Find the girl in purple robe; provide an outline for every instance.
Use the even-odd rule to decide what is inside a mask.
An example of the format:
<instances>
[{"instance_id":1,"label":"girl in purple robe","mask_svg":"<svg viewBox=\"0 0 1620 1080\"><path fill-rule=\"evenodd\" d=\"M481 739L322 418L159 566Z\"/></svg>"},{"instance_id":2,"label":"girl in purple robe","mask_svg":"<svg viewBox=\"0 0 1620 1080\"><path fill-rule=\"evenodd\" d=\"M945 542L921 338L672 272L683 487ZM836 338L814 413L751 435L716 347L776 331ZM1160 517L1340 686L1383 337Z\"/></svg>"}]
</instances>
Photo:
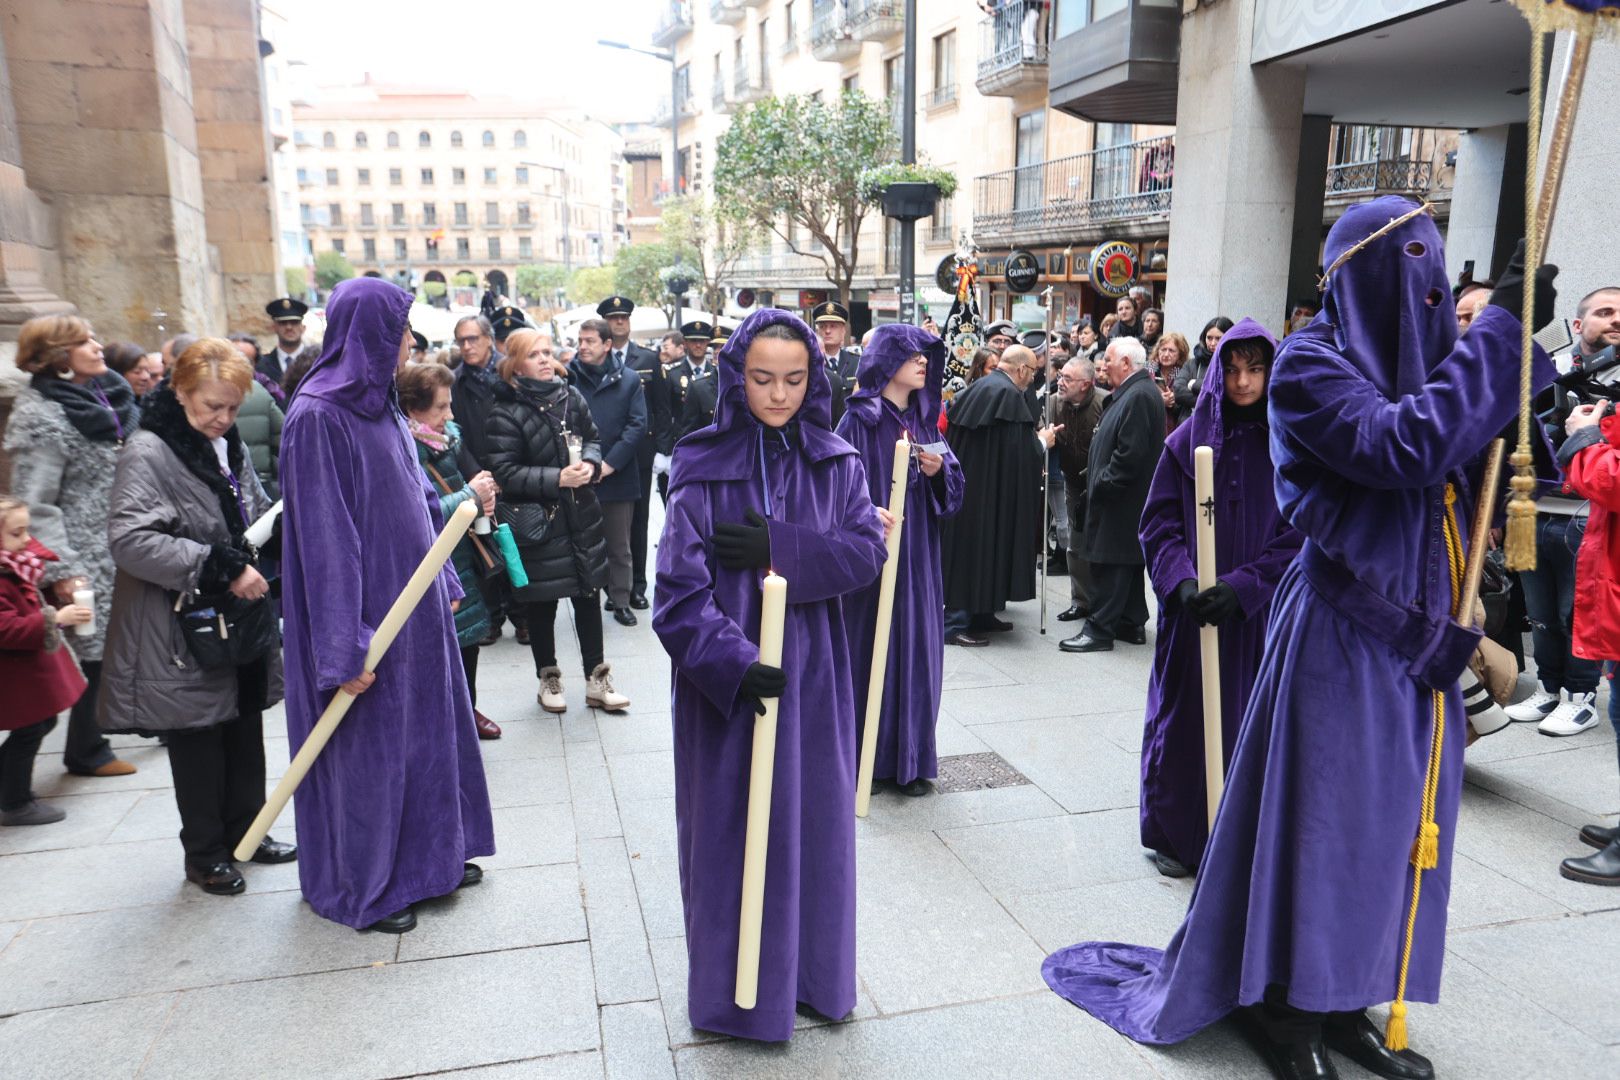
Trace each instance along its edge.
<instances>
[{"instance_id":1,"label":"girl in purple robe","mask_svg":"<svg viewBox=\"0 0 1620 1080\"><path fill-rule=\"evenodd\" d=\"M282 442L284 674L289 750L295 754L338 688L360 695L295 793L302 893L317 914L348 926L401 933L415 926L411 905L478 880L479 868L465 860L494 853L492 818L469 693L459 655L450 603L462 596L451 562L429 589L372 675L361 674L372 635L441 529L436 495L426 484L394 392L395 372L408 358L410 294L389 282L363 277L339 283L329 300L323 353L300 384L287 415Z\"/></svg>"},{"instance_id":2,"label":"girl in purple robe","mask_svg":"<svg viewBox=\"0 0 1620 1080\"><path fill-rule=\"evenodd\" d=\"M876 580L885 557L883 530L858 454L830 431L830 389L819 344L809 327L789 312L765 309L748 317L719 353L715 422L681 439L673 455L665 529L659 545L653 625L672 661L675 787L680 871L689 964L689 1017L694 1027L768 1042L791 1037L797 1002L836 1019L855 1005L854 665L844 631L843 598ZM757 1006L745 1011L734 1005L742 869L754 717L763 697L779 698ZM782 668L757 663L762 574L772 568L788 582Z\"/></svg>"},{"instance_id":3,"label":"girl in purple robe","mask_svg":"<svg viewBox=\"0 0 1620 1080\"><path fill-rule=\"evenodd\" d=\"M1258 323L1245 318L1224 335L1211 362L1212 377L1204 381L1190 418L1171 433L1153 479L1139 533L1159 604L1154 666L1150 680L1141 761L1141 837L1162 874L1181 878L1200 862L1209 832L1204 777L1202 674L1199 633L1203 625L1219 626L1223 761L1231 755L1262 654L1272 593L1301 546L1302 536L1280 518L1272 488L1273 473L1266 416L1266 380L1277 343ZM1192 452L1200 445L1213 448L1217 585L1200 594L1196 581L1196 514Z\"/></svg>"},{"instance_id":4,"label":"girl in purple robe","mask_svg":"<svg viewBox=\"0 0 1620 1080\"><path fill-rule=\"evenodd\" d=\"M911 325L895 324L879 327L860 357L856 389L836 432L857 449L864 463L872 502L887 507L893 479L894 446L903 436L914 444L898 560L888 662L875 755L874 780L892 780L909 796L926 795L937 772L935 737L943 675L943 594L940 555L940 520L955 515L961 505L965 483L961 466L937 433L945 348L939 337ZM855 671L855 708L864 722L879 588L876 583L846 601L846 630ZM938 453L919 449L934 444Z\"/></svg>"},{"instance_id":5,"label":"girl in purple robe","mask_svg":"<svg viewBox=\"0 0 1620 1080\"><path fill-rule=\"evenodd\" d=\"M1265 651L1230 764L1225 790L1185 920L1164 950L1109 942L1084 942L1049 955L1042 970L1051 988L1129 1037L1147 1044L1175 1044L1231 1013L1279 1076L1332 1078L1329 1047L1383 1076L1419 1080L1434 1075L1429 1061L1406 1049L1405 1000L1437 1001L1443 959L1453 836L1461 790L1465 716L1456 682L1481 635L1452 619L1480 450L1516 416L1519 385L1522 271L1513 264L1466 336L1458 339L1439 231L1410 200L1388 196L1349 209L1327 235L1324 309L1311 324L1284 339L1273 366L1268 398L1278 508L1306 540L1273 597ZM1392 999L1389 1043L1363 1010ZM1550 385L1555 370L1537 350L1535 387Z\"/></svg>"}]
</instances>

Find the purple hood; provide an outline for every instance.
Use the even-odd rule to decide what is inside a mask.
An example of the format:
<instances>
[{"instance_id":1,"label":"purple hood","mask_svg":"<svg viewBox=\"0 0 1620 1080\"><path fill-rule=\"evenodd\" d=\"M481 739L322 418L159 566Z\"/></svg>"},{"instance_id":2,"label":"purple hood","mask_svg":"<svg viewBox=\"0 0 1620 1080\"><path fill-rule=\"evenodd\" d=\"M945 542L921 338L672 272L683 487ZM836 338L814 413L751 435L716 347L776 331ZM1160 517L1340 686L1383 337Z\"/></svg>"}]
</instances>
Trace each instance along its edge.
<instances>
[{"instance_id":1,"label":"purple hood","mask_svg":"<svg viewBox=\"0 0 1620 1080\"><path fill-rule=\"evenodd\" d=\"M298 395L324 399L363 416L376 419L387 411L393 396L400 344L406 334L412 298L404 289L378 278L360 277L340 282L332 292L326 308L327 325L320 356L298 387Z\"/></svg>"},{"instance_id":2,"label":"purple hood","mask_svg":"<svg viewBox=\"0 0 1620 1080\"><path fill-rule=\"evenodd\" d=\"M921 352L928 357L928 368L925 386L911 395L911 403L902 413L909 429L931 438L937 430L946 355L945 345L939 337L920 328L906 324L888 324L878 328L861 354L857 376L858 388L847 401L847 411L868 424L875 423L883 404L882 391L902 365Z\"/></svg>"}]
</instances>

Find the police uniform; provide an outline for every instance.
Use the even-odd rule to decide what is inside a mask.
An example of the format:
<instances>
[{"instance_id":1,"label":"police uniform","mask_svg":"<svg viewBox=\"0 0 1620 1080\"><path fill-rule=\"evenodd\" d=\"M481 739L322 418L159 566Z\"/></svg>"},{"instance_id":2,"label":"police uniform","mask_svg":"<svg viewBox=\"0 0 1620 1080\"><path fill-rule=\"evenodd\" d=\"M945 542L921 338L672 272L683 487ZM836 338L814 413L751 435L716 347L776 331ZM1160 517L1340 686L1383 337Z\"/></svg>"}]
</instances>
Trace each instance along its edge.
<instances>
[{"instance_id":1,"label":"police uniform","mask_svg":"<svg viewBox=\"0 0 1620 1080\"><path fill-rule=\"evenodd\" d=\"M297 357L302 348L296 348L290 353L283 350L278 339L273 347L262 352L256 364L256 369L279 385L287 368ZM265 310L271 320L277 323L292 322L301 323L308 310L308 305L294 297L281 297L267 304Z\"/></svg>"},{"instance_id":2,"label":"police uniform","mask_svg":"<svg viewBox=\"0 0 1620 1080\"><path fill-rule=\"evenodd\" d=\"M497 344L502 344L511 333L518 329L533 329L533 325L528 321L525 313L517 307L508 305L495 309L491 322L494 339Z\"/></svg>"},{"instance_id":3,"label":"police uniform","mask_svg":"<svg viewBox=\"0 0 1620 1080\"><path fill-rule=\"evenodd\" d=\"M648 539L654 458L672 421L669 393L662 365L655 351L628 340L621 346L610 342L611 355L639 375L648 417L648 432L639 445L637 453L640 487L631 522L632 575L631 607L640 610L646 609ZM602 300L596 308L598 317L629 316L635 308L634 302L627 297L615 295Z\"/></svg>"},{"instance_id":4,"label":"police uniform","mask_svg":"<svg viewBox=\"0 0 1620 1080\"><path fill-rule=\"evenodd\" d=\"M834 356L826 358L826 371L832 391L832 418L835 428L845 410L845 399L856 390L860 353L847 347L842 349ZM848 309L839 302L830 300L811 308L811 319L813 326L825 322L838 322L848 327L850 317Z\"/></svg>"},{"instance_id":5,"label":"police uniform","mask_svg":"<svg viewBox=\"0 0 1620 1080\"><path fill-rule=\"evenodd\" d=\"M666 372L672 423L659 447L660 453L671 455L680 438L704 424L689 426L686 410L687 400L692 387L703 376L713 372L715 366L706 359L699 365L694 365L689 355L668 367ZM697 320L681 324L681 334L686 341L713 342L716 331L715 326L705 321Z\"/></svg>"}]
</instances>

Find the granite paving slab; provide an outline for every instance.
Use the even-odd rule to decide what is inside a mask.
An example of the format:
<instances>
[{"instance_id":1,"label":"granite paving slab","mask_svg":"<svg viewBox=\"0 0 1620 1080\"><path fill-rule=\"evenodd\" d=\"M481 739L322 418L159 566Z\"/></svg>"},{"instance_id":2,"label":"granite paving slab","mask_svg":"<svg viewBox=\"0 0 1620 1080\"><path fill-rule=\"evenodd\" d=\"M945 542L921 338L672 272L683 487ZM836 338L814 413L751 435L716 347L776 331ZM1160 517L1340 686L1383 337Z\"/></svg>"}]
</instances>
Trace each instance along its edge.
<instances>
[{"instance_id":1,"label":"granite paving slab","mask_svg":"<svg viewBox=\"0 0 1620 1080\"><path fill-rule=\"evenodd\" d=\"M0 1019L0 1065L7 1080L130 1080L140 1075L152 1047L170 1019L179 997L174 994L154 994L65 1008L23 1013Z\"/></svg>"}]
</instances>

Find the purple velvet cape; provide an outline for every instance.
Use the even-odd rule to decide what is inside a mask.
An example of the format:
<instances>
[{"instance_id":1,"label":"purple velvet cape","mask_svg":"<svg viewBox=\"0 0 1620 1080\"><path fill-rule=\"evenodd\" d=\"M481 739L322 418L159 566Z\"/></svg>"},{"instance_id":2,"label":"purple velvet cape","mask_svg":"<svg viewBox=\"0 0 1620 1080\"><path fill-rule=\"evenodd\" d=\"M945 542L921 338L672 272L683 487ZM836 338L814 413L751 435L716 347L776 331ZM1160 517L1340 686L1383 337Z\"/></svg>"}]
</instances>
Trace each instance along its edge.
<instances>
[{"instance_id":1,"label":"purple velvet cape","mask_svg":"<svg viewBox=\"0 0 1620 1080\"><path fill-rule=\"evenodd\" d=\"M324 349L290 405L282 438L284 643L287 721L291 752L296 753L338 685L360 674L371 636L441 528L436 496L426 485L393 393L393 377L410 307L409 293L378 279L358 278L339 284L328 303ZM494 853L492 814L449 602L462 592L448 562L375 670L376 682L357 699L295 794L300 878L304 895L318 915L362 928L417 901L454 891L467 858Z\"/></svg>"},{"instance_id":2,"label":"purple velvet cape","mask_svg":"<svg viewBox=\"0 0 1620 1080\"><path fill-rule=\"evenodd\" d=\"M1216 565L1219 579L1236 590L1242 614L1219 627L1223 744L1224 758L1230 759L1262 654L1272 595L1282 575L1299 551L1303 537L1282 519L1274 499L1268 425L1262 420L1224 420L1223 350L1242 340L1262 340L1274 354L1277 342L1259 323L1244 318L1222 337L1189 419L1169 434L1146 502L1140 533L1149 573L1159 600L1154 664L1149 685L1142 749L1140 818L1142 844L1195 868L1200 863L1208 833L1203 754L1203 705L1199 623L1183 610L1168 611L1178 583L1196 576L1196 523L1193 452L1196 446L1210 446L1214 452Z\"/></svg>"},{"instance_id":3,"label":"purple velvet cape","mask_svg":"<svg viewBox=\"0 0 1620 1080\"><path fill-rule=\"evenodd\" d=\"M932 479L923 475L913 460L910 470L898 560L886 677L877 736L874 777L904 783L937 776L935 737L943 674L943 587L940 558L940 519L954 515L961 506L965 483L961 466L947 446L941 471ZM881 326L861 354L857 384L836 432L858 450L865 465L870 499L887 508L892 484L894 447L903 430L913 443L941 442L937 427L945 356L944 342L931 333L904 323ZM855 704L858 732L864 725L879 588L875 583L845 601L846 632L855 673ZM928 357L927 381L902 412L881 395L900 367L920 352Z\"/></svg>"},{"instance_id":4,"label":"purple velvet cape","mask_svg":"<svg viewBox=\"0 0 1620 1080\"><path fill-rule=\"evenodd\" d=\"M1409 855L1417 830L1431 731L1431 682L1446 686L1446 724L1436 818L1440 829L1439 866L1424 873L1407 992L1410 1001L1438 1000L1453 840L1461 784L1464 716L1454 682L1476 637L1450 622L1447 556L1441 531L1445 483L1459 482L1458 517L1465 537L1472 495L1464 473L1517 412L1520 324L1510 311L1488 306L1459 341L1438 230L1427 216L1412 220L1354 255L1332 278L1318 319L1284 340L1273 367L1268 396L1278 506L1308 541L1274 594L1265 652L1231 762L1225 792L1186 917L1165 950L1102 941L1081 943L1048 956L1042 971L1052 989L1131 1038L1151 1045L1178 1042L1281 984L1292 1007L1313 1011L1352 1011L1393 999L1412 887ZM1411 661L1365 629L1366 595L1308 565L1315 557L1335 562L1429 635L1402 644L1425 654ZM1329 231L1325 263L1415 206L1404 198L1382 198L1354 207ZM1535 385L1546 386L1555 374L1544 353L1537 356Z\"/></svg>"},{"instance_id":5,"label":"purple velvet cape","mask_svg":"<svg viewBox=\"0 0 1620 1080\"><path fill-rule=\"evenodd\" d=\"M844 633L843 598L876 580L887 552L860 458L829 429L830 391L819 347L809 327L791 313L766 309L746 319L719 354L715 422L682 438L673 455L665 528L658 549L653 625L672 661L675 788L680 871L689 962L688 1012L694 1027L758 1040L781 1041L791 1037L797 1001L837 1019L856 1004L854 782L856 769L854 665ZM757 658L762 572L720 568L709 543L718 522L742 522L749 509L766 512L774 567L788 582L783 665L788 684L780 700L766 878L758 1003L742 1011L733 1002L745 823L755 714L737 695L743 674ZM791 327L809 350L809 388L786 440L757 421L746 406L743 372L747 347L764 326Z\"/></svg>"}]
</instances>

